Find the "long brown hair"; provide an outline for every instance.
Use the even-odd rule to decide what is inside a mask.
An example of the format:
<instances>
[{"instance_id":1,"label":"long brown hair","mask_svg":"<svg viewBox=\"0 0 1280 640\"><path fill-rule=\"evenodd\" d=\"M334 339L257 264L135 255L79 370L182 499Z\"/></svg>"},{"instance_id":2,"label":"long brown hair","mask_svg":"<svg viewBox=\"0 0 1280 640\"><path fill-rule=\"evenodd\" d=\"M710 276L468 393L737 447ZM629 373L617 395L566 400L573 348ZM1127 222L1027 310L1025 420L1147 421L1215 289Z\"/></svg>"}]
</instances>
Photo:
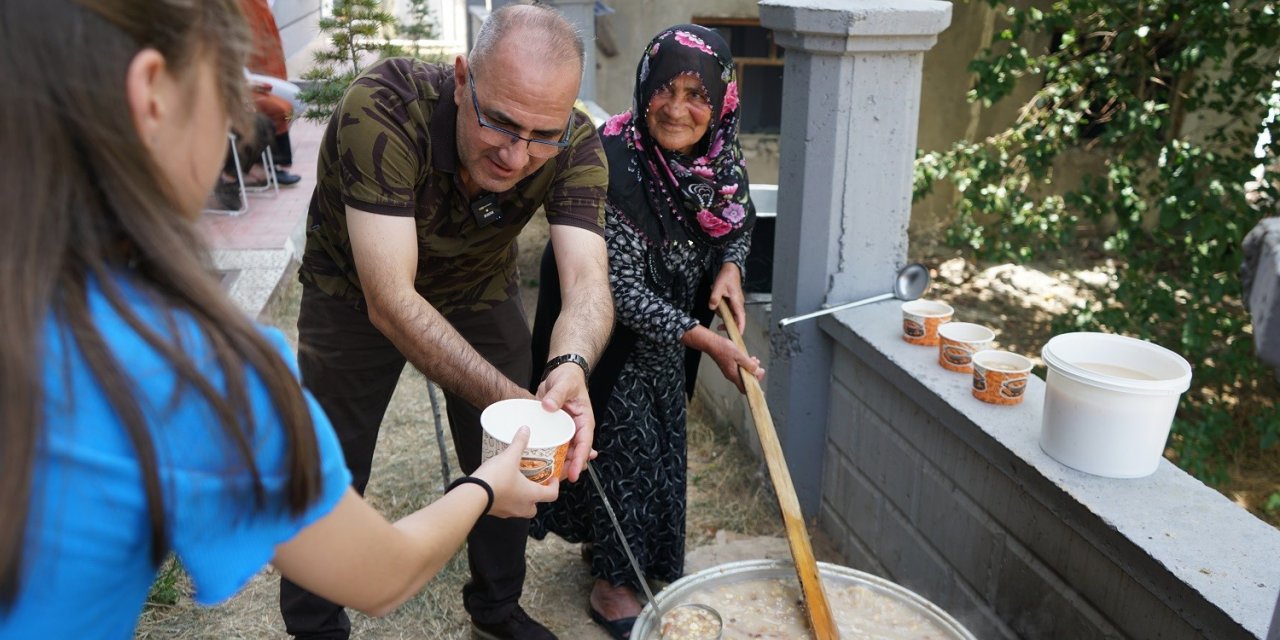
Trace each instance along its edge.
<instances>
[{"instance_id":1,"label":"long brown hair","mask_svg":"<svg viewBox=\"0 0 1280 640\"><path fill-rule=\"evenodd\" d=\"M243 114L245 29L235 0L0 0L0 204L0 397L0 613L13 605L20 590L35 463L45 424L45 371L62 363L44 361L45 325L50 318L76 344L124 425L140 464L151 525L151 559L157 566L170 548L158 457L133 380L100 333L89 310L87 292L92 282L129 325L172 364L180 384L196 391L217 414L229 459L253 477L253 510L265 508L264 490L251 446L254 428L245 380L251 369L262 378L287 435L287 503L298 514L317 497L320 483L316 437L299 386L283 360L223 292L208 267L207 253L191 220L194 212L183 211L135 128L124 87L127 68L137 52L150 47L163 55L170 71L180 78L200 56L213 58L228 114ZM218 391L172 337L180 315L194 320L216 356L227 391ZM146 325L131 309L118 282L122 276L147 295L165 318L159 331Z\"/></svg>"}]
</instances>

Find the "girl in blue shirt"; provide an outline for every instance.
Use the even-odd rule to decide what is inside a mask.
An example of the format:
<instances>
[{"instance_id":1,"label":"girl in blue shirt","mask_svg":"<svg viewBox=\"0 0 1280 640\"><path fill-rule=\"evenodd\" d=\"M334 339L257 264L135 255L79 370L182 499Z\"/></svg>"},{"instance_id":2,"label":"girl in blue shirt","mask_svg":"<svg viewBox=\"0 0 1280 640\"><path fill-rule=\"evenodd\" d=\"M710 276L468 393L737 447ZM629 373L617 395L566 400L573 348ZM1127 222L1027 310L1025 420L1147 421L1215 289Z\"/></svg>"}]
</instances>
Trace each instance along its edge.
<instances>
[{"instance_id":1,"label":"girl in blue shirt","mask_svg":"<svg viewBox=\"0 0 1280 640\"><path fill-rule=\"evenodd\" d=\"M0 197L0 432L0 638L129 638L160 561L173 550L195 583L197 601L212 604L232 596L267 562L310 591L373 615L385 614L417 592L451 557L481 514L531 517L537 502L555 499L558 488L528 482L517 467L528 432L440 500L391 525L352 491L339 444L318 405L298 386L291 353L279 333L256 326L233 306L207 268L194 223L223 162L228 121L245 117L242 72L245 36L234 0L7 0L0 4Z\"/></svg>"}]
</instances>

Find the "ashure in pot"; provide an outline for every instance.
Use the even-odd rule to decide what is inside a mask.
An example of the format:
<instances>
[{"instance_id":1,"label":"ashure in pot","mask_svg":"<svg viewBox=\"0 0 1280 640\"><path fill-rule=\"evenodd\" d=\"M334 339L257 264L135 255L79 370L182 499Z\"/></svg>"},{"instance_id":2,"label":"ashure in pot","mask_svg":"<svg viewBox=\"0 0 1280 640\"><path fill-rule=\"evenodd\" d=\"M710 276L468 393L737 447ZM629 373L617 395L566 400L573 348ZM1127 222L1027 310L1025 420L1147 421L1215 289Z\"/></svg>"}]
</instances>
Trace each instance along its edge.
<instances>
[{"instance_id":1,"label":"ashure in pot","mask_svg":"<svg viewBox=\"0 0 1280 640\"><path fill-rule=\"evenodd\" d=\"M780 560L751 560L720 565L685 577L670 585L656 597L664 611L677 604L696 603L708 605L718 611L724 622L723 639L728 640L745 638L790 640L808 637L794 568L789 562ZM975 640L974 636L946 612L919 595L890 581L843 566L819 563L820 573L843 640L875 639L880 640ZM663 640L660 623L650 603L637 619L631 635L634 640Z\"/></svg>"}]
</instances>

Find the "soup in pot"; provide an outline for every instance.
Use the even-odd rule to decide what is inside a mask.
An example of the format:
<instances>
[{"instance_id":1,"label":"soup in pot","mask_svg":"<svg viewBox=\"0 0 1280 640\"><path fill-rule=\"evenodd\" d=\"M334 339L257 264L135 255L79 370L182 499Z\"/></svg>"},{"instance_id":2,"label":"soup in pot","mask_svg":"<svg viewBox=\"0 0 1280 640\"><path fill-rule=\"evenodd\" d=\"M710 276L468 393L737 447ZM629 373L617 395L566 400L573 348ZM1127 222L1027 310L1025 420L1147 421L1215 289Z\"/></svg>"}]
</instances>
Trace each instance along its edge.
<instances>
[{"instance_id":1,"label":"soup in pot","mask_svg":"<svg viewBox=\"0 0 1280 640\"><path fill-rule=\"evenodd\" d=\"M723 639L728 640L792 640L810 637L799 586L794 580L774 579L756 579L717 585L689 596L684 602L702 604L717 610L723 621ZM825 592L843 640L944 640L952 636L909 604L865 586L835 583L824 579ZM671 634L681 633L682 629L668 628ZM651 636L650 640L674 636Z\"/></svg>"}]
</instances>

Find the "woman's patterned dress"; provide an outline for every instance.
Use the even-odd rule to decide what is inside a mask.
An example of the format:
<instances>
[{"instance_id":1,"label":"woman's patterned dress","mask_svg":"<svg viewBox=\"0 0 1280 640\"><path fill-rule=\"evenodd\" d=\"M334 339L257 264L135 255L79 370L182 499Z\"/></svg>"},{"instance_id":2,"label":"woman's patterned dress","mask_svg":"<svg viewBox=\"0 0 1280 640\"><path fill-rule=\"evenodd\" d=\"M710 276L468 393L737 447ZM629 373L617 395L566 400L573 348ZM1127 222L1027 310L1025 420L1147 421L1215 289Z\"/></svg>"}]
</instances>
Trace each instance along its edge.
<instances>
[{"instance_id":1,"label":"woman's patterned dress","mask_svg":"<svg viewBox=\"0 0 1280 640\"><path fill-rule=\"evenodd\" d=\"M606 236L616 320L639 335L621 370L603 415L598 410L594 444L600 455L593 463L635 556L649 579L671 582L683 574L687 454L686 449L685 347L679 339L697 324L691 313L696 305L707 305L707 299L695 299L701 283L713 279L724 262L734 262L742 270L750 244L750 234L744 234L722 250L689 241L654 248L626 223L611 206L606 206ZM540 540L550 531L571 542L593 543L592 575L640 591L640 586L594 487L585 472L577 484L562 484L560 500L540 506L532 525L531 534Z\"/></svg>"}]
</instances>

